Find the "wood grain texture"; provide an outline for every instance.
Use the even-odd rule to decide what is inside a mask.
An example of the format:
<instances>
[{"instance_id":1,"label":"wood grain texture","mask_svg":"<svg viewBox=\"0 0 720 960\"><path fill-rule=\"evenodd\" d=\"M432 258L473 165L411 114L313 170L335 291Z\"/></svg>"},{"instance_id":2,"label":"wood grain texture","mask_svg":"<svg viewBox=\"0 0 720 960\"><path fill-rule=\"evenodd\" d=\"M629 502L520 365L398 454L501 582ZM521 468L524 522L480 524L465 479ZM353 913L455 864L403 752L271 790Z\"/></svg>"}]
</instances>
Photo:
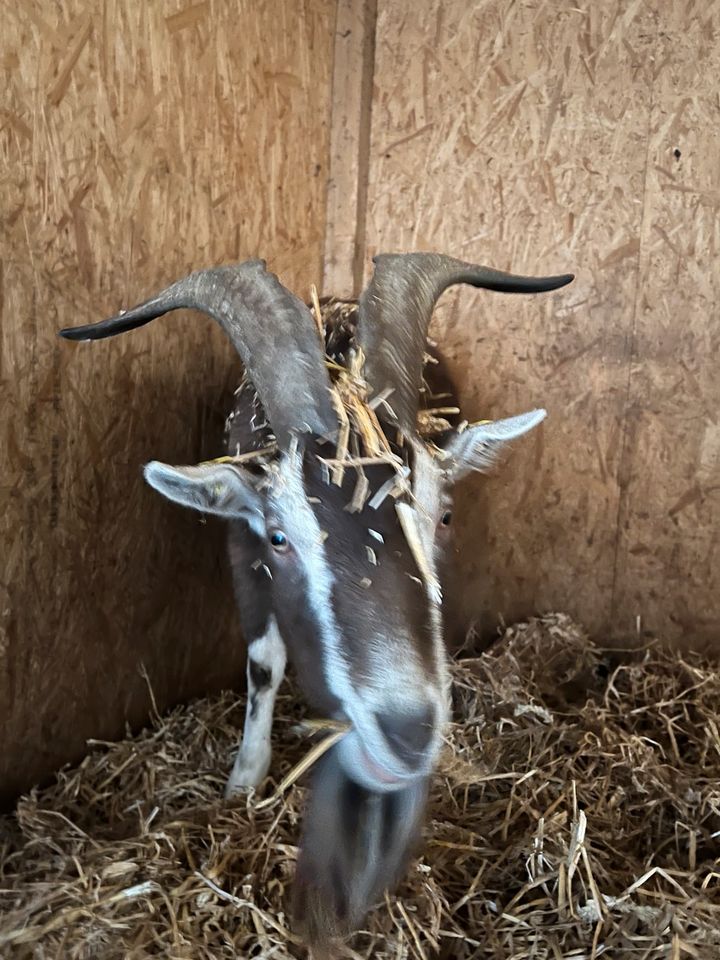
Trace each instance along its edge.
<instances>
[{"instance_id":1,"label":"wood grain texture","mask_svg":"<svg viewBox=\"0 0 720 960\"><path fill-rule=\"evenodd\" d=\"M640 244L638 297L635 305L620 481L622 490L614 604L614 628L624 633L639 616L645 627L690 639L699 645L720 647L720 380L717 373L720 354L720 101L720 1L705 3L656 3L657 30L653 56L652 100L648 126L647 173Z\"/></svg>"},{"instance_id":2,"label":"wood grain texture","mask_svg":"<svg viewBox=\"0 0 720 960\"><path fill-rule=\"evenodd\" d=\"M334 57L330 135L330 152L323 282L323 292L328 296L351 297L359 296L364 264L365 220L367 205L367 176L376 19L376 0L339 0L334 39Z\"/></svg>"},{"instance_id":3,"label":"wood grain texture","mask_svg":"<svg viewBox=\"0 0 720 960\"><path fill-rule=\"evenodd\" d=\"M147 717L150 696L139 670L144 663L159 706L242 681L244 654L235 622L221 527L162 501L142 483L140 466L150 458L186 463L220 451L222 419L240 367L221 333L199 315L174 315L128 336L95 345L59 342L57 328L102 318L151 294L193 268L260 255L303 296L321 277L334 3L329 0L183 3L175 0L154 3L27 0L24 4L3 3L3 90L0 120L1 283L0 404L2 511L0 674L0 789L6 798L83 752L86 737L112 737Z\"/></svg>"},{"instance_id":4,"label":"wood grain texture","mask_svg":"<svg viewBox=\"0 0 720 960\"><path fill-rule=\"evenodd\" d=\"M501 474L464 490L459 510L461 550L455 598L461 621L478 618L488 627L539 610L566 609L598 633L634 630L638 613L644 627L676 640L718 630L718 392L712 357L717 349L717 187L717 5L636 0L568 5L555 0L509 4L495 0L416 3L379 0L367 214L368 258L377 251L432 249L524 273L576 272L574 286L549 297L514 298L459 289L443 297L431 332L448 353L468 417L495 417L542 405L550 410L546 427L518 445ZM686 144L680 162L671 153L679 136Z\"/></svg>"}]
</instances>

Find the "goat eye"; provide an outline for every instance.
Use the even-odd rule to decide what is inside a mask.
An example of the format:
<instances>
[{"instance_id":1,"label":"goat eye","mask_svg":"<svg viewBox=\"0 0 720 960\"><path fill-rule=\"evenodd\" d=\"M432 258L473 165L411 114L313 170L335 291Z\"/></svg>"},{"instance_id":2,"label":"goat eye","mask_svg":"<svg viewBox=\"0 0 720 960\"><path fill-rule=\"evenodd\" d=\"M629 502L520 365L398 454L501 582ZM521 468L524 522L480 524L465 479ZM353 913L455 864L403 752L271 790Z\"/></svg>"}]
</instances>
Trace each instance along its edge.
<instances>
[{"instance_id":1,"label":"goat eye","mask_svg":"<svg viewBox=\"0 0 720 960\"><path fill-rule=\"evenodd\" d=\"M285 534L279 530L274 530L270 535L270 542L275 551L280 553L288 551L289 543Z\"/></svg>"},{"instance_id":2,"label":"goat eye","mask_svg":"<svg viewBox=\"0 0 720 960\"><path fill-rule=\"evenodd\" d=\"M448 527L451 523L452 517L452 513L449 509L442 514L441 521L441 525Z\"/></svg>"}]
</instances>

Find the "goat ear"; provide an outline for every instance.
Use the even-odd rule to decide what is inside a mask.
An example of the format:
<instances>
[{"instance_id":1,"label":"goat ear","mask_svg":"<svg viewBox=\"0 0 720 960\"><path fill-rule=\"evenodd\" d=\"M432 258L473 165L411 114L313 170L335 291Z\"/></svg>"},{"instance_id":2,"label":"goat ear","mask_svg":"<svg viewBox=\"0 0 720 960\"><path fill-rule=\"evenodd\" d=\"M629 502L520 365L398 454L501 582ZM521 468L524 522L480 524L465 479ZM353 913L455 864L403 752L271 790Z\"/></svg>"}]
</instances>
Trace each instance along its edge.
<instances>
[{"instance_id":1,"label":"goat ear","mask_svg":"<svg viewBox=\"0 0 720 960\"><path fill-rule=\"evenodd\" d=\"M546 418L546 412L543 408L532 411L498 421L483 422L469 426L462 431L454 431L444 446L446 457L446 470L453 483L472 471L485 472L494 466L507 444L540 424Z\"/></svg>"},{"instance_id":2,"label":"goat ear","mask_svg":"<svg viewBox=\"0 0 720 960\"><path fill-rule=\"evenodd\" d=\"M194 466L172 466L152 460L144 467L144 475L147 483L170 500L205 513L210 513L230 519L245 519L256 532L264 532L264 519L262 497L253 483L253 478L244 470L231 464L210 462Z\"/></svg>"}]
</instances>

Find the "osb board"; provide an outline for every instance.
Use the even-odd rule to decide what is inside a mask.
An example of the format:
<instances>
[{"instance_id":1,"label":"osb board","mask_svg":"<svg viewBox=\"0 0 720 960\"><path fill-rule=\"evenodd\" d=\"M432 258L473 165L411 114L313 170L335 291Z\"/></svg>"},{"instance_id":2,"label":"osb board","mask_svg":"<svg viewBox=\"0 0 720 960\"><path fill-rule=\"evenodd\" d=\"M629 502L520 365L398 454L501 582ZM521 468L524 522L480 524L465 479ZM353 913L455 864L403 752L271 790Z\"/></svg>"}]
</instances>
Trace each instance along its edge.
<instances>
[{"instance_id":1,"label":"osb board","mask_svg":"<svg viewBox=\"0 0 720 960\"><path fill-rule=\"evenodd\" d=\"M380 0L378 9L367 216L368 251L431 249L525 273L576 272L575 285L552 296L516 298L464 289L445 295L432 330L450 357L467 415L495 417L542 405L550 411L546 427L521 443L499 478L473 484L460 503L459 621L484 616L484 626L562 605L597 631L646 628L677 636L717 631L720 573L712 565L718 514L718 388L711 358L718 338L711 311L719 277L713 259L718 230L717 97L717 3L700 7L682 0L562 3L558 0L530 3ZM687 144L680 162L673 157L677 136Z\"/></svg>"},{"instance_id":2,"label":"osb board","mask_svg":"<svg viewBox=\"0 0 720 960\"><path fill-rule=\"evenodd\" d=\"M243 652L234 616L221 527L160 501L142 482L140 466L151 457L182 463L219 452L224 408L240 368L222 334L201 317L174 315L123 338L96 344L67 344L56 339L58 327L98 319L144 298L192 268L262 255L288 284L305 293L321 276L334 2L314 0L292 5L280 2L104 2L30 0L3 6L1 147L2 263L0 358L0 458L3 490L0 667L0 789L5 798L83 752L86 738L114 737L146 715L149 701L142 663L160 705L242 681Z\"/></svg>"},{"instance_id":3,"label":"osb board","mask_svg":"<svg viewBox=\"0 0 720 960\"><path fill-rule=\"evenodd\" d=\"M344 297L355 295L362 281L365 241L364 224L367 205L367 176L376 17L376 0L338 0L334 40L334 51L328 192L324 255L323 290L329 295Z\"/></svg>"},{"instance_id":4,"label":"osb board","mask_svg":"<svg viewBox=\"0 0 720 960\"><path fill-rule=\"evenodd\" d=\"M640 287L634 319L625 440L621 472L622 490L615 615L620 630L637 611L649 625L665 624L717 647L720 642L720 384L717 370L720 353L720 102L720 1L702 4L662 4L654 50L652 105L648 121L647 168L639 258Z\"/></svg>"}]
</instances>

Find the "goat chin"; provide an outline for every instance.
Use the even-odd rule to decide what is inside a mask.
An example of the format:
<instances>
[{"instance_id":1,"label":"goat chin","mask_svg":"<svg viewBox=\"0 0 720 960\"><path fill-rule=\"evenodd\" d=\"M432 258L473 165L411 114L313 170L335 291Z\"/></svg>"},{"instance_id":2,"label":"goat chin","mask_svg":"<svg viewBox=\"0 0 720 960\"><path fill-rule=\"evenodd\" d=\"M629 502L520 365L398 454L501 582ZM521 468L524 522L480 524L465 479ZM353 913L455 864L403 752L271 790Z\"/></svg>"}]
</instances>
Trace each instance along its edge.
<instances>
[{"instance_id":1,"label":"goat chin","mask_svg":"<svg viewBox=\"0 0 720 960\"><path fill-rule=\"evenodd\" d=\"M419 839L428 790L429 777L418 778L391 792L378 792L361 785L346 774L337 746L329 751L316 768L304 817L303 832L294 887L294 922L317 958L332 956L332 940L347 935L357 928L376 899L399 881Z\"/></svg>"},{"instance_id":2,"label":"goat chin","mask_svg":"<svg viewBox=\"0 0 720 960\"><path fill-rule=\"evenodd\" d=\"M405 788L413 781L430 773L431 765L411 775L406 772L402 773L391 769L372 757L366 749L356 731L352 730L337 745L337 754L339 762L349 779L372 793L394 792Z\"/></svg>"}]
</instances>

